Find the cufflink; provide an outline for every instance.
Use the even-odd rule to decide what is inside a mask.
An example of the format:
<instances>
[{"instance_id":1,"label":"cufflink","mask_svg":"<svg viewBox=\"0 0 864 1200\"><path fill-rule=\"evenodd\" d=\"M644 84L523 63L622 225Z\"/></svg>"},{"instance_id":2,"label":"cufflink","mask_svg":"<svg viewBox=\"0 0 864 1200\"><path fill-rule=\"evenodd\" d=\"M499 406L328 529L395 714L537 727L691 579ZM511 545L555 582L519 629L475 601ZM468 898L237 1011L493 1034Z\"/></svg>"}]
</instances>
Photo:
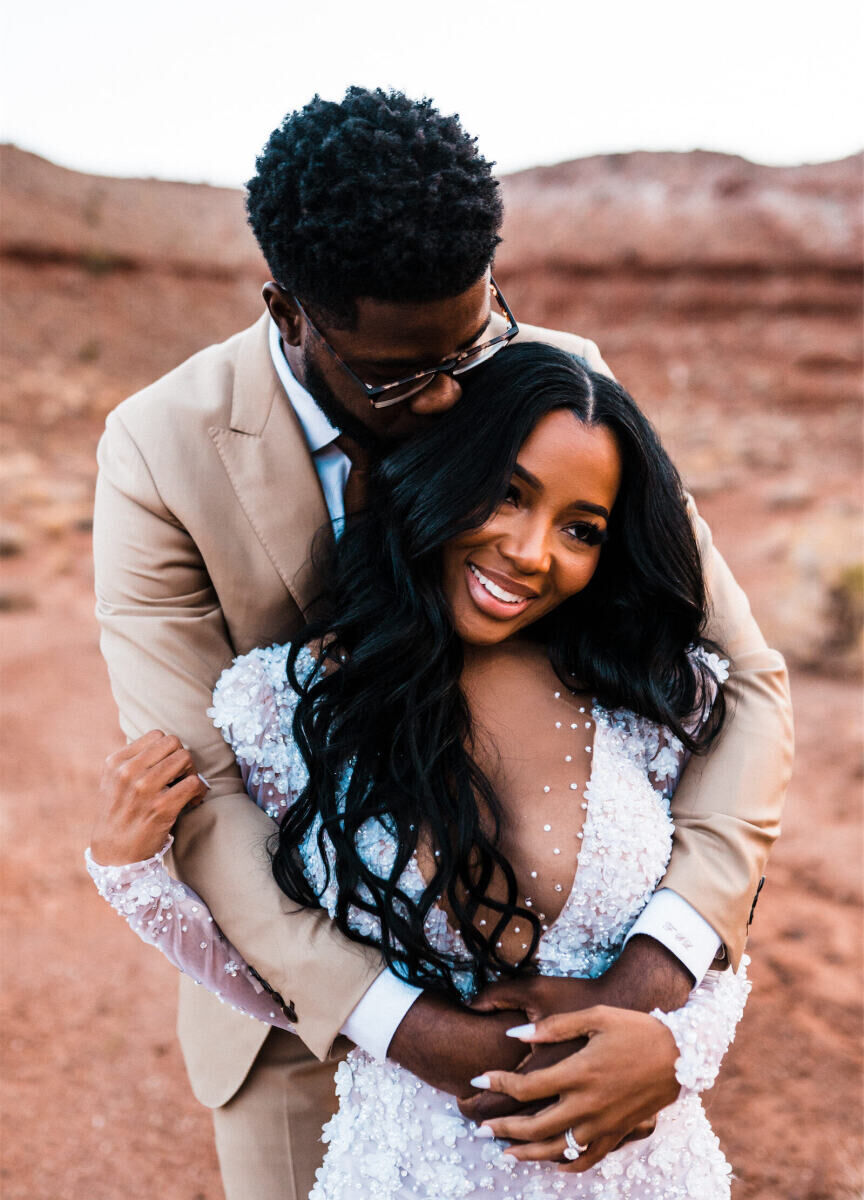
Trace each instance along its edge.
<instances>
[{"instance_id":1,"label":"cufflink","mask_svg":"<svg viewBox=\"0 0 864 1200\"><path fill-rule=\"evenodd\" d=\"M747 929L749 929L752 923L755 910L758 899L765 882L765 876L763 875L760 879L754 896L749 915L747 925Z\"/></svg>"}]
</instances>

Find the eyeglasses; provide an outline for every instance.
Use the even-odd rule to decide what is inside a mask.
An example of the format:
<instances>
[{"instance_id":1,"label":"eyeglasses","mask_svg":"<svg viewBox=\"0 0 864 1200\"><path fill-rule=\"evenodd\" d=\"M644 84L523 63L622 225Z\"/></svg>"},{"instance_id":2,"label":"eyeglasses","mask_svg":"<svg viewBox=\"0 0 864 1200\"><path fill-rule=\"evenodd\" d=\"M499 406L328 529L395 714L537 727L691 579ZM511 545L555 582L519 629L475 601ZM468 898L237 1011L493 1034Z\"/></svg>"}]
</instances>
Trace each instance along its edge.
<instances>
[{"instance_id":1,"label":"eyeglasses","mask_svg":"<svg viewBox=\"0 0 864 1200\"><path fill-rule=\"evenodd\" d=\"M439 375L459 376L488 360L506 346L510 340L518 334L519 328L508 305L494 279L490 275L490 287L494 298L508 322L508 326L502 334L481 344L470 347L440 364L386 384L375 386L366 384L341 357L313 322L297 297L292 297L313 333L343 370L361 387L375 409L383 409L401 402L423 390Z\"/></svg>"}]
</instances>

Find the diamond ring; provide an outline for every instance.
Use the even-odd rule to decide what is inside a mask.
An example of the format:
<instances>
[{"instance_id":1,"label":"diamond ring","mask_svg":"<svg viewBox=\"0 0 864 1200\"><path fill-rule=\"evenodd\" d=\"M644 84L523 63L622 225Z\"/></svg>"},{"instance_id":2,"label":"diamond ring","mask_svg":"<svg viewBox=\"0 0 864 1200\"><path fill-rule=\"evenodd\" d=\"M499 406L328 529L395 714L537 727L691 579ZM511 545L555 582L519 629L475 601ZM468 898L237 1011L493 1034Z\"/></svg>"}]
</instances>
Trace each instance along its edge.
<instances>
[{"instance_id":1,"label":"diamond ring","mask_svg":"<svg viewBox=\"0 0 864 1200\"><path fill-rule=\"evenodd\" d=\"M578 1143L573 1132L572 1128L565 1130L564 1136L566 1143L566 1147L563 1153L564 1158L570 1161L574 1161L579 1158L580 1154L585 1152L588 1148L588 1144L582 1144Z\"/></svg>"}]
</instances>

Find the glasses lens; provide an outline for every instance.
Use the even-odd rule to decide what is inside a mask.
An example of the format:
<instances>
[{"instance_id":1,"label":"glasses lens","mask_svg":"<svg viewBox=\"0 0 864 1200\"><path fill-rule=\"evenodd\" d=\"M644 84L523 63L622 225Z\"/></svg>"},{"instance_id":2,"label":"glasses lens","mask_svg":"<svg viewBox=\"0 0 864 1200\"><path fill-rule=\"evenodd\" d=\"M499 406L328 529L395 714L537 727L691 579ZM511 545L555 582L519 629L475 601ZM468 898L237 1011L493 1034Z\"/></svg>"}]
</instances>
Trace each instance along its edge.
<instances>
[{"instance_id":1,"label":"glasses lens","mask_svg":"<svg viewBox=\"0 0 864 1200\"><path fill-rule=\"evenodd\" d=\"M377 396L371 400L372 406L377 409L386 408L401 402L421 391L429 385L435 377L435 372L398 385Z\"/></svg>"},{"instance_id":2,"label":"glasses lens","mask_svg":"<svg viewBox=\"0 0 864 1200\"><path fill-rule=\"evenodd\" d=\"M474 351L469 351L466 356L452 372L454 376L460 375L470 370L483 362L487 361L501 350L508 343L503 341L491 346L481 347Z\"/></svg>"}]
</instances>

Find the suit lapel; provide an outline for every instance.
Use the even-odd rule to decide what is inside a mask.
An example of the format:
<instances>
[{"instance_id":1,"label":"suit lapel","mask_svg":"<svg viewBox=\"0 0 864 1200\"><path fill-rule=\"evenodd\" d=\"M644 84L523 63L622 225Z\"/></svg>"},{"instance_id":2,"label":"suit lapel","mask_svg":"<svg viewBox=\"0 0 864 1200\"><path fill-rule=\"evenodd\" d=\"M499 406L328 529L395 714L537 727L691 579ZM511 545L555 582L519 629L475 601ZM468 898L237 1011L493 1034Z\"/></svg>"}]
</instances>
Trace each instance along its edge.
<instances>
[{"instance_id":1,"label":"suit lapel","mask_svg":"<svg viewBox=\"0 0 864 1200\"><path fill-rule=\"evenodd\" d=\"M329 537L329 516L316 471L301 428L273 366L268 343L269 315L265 314L240 340L234 384L230 428L213 427L209 430L236 495L254 531L299 608L304 612L315 595L316 585L309 561L314 539L322 528Z\"/></svg>"}]
</instances>

